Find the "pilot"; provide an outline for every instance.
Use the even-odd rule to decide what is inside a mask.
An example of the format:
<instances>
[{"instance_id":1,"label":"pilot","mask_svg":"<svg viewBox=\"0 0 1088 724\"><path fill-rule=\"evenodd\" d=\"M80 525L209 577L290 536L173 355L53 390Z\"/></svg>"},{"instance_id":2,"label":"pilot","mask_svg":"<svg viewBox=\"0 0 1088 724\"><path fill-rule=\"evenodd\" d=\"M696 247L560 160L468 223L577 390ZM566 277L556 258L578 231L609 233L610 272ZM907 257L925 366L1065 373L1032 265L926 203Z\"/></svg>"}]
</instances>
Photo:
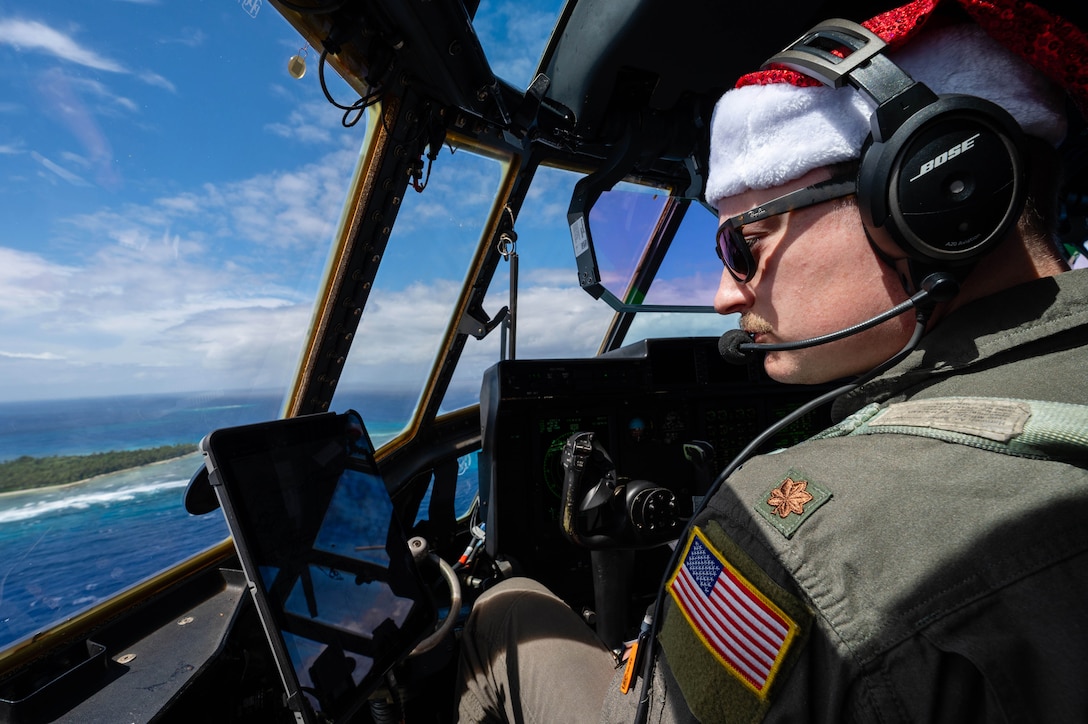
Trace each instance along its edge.
<instances>
[{"instance_id":1,"label":"pilot","mask_svg":"<svg viewBox=\"0 0 1088 724\"><path fill-rule=\"evenodd\" d=\"M847 722L1088 721L1088 472L1088 354L1088 271L1070 271L1055 243L1055 149L1088 105L1088 41L1082 31L1034 5L1006 0L919 0L863 23L888 44L885 57L938 94L969 94L1007 110L1015 124L985 104L981 131L963 133L951 115L933 147L892 171L868 154L895 135L869 141L875 102L853 82L837 87L781 65L745 76L718 102L712 124L707 200L720 211L719 254L727 266L714 302L719 313L737 313L752 346L809 339L858 324L915 296L917 309L831 343L765 353L764 366L773 379L791 383L821 383L859 375L862 382L834 402L835 428L786 450L749 459L713 494L681 540L654 621L630 672L559 599L535 582L512 578L479 599L463 633L460 721L576 722L793 721ZM942 190L920 207L930 215L988 183L1007 208L996 212L992 228L924 227L934 218L906 219L907 232L889 233L872 205L886 184L897 183L909 218L911 183L920 178ZM1025 168L1028 188L1023 206L1003 191L1018 184L1018 168Z\"/></svg>"}]
</instances>

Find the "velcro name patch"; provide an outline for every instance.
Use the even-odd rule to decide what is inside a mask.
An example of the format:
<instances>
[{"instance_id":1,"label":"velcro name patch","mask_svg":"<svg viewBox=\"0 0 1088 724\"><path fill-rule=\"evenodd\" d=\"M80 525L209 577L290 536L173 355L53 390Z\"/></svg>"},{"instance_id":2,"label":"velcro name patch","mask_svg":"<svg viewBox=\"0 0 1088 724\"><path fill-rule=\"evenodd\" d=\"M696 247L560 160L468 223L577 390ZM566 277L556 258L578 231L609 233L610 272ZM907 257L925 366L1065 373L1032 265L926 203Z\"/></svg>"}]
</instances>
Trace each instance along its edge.
<instances>
[{"instance_id":1,"label":"velcro name patch","mask_svg":"<svg viewBox=\"0 0 1088 724\"><path fill-rule=\"evenodd\" d=\"M1031 416L1031 406L1022 401L987 398L952 397L933 400L912 400L891 405L868 422L871 427L887 427L902 426L929 427L972 435L1000 442L1007 442L1020 435Z\"/></svg>"}]
</instances>

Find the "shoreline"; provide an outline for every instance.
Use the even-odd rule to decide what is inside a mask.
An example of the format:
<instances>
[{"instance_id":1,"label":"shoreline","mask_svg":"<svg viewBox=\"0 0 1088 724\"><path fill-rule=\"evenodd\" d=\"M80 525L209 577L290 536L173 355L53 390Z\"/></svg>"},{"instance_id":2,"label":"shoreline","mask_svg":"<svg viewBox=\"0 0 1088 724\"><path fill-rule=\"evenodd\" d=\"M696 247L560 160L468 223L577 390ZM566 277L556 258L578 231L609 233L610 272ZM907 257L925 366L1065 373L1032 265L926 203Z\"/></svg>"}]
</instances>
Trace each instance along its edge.
<instances>
[{"instance_id":1,"label":"shoreline","mask_svg":"<svg viewBox=\"0 0 1088 724\"><path fill-rule=\"evenodd\" d=\"M156 461L142 465L120 469L106 473L102 473L91 477L72 482L53 485L46 485L0 492L0 500L36 493L53 492L83 486L109 476L119 475L124 473L176 462L191 457L201 457L199 450L171 458Z\"/></svg>"}]
</instances>

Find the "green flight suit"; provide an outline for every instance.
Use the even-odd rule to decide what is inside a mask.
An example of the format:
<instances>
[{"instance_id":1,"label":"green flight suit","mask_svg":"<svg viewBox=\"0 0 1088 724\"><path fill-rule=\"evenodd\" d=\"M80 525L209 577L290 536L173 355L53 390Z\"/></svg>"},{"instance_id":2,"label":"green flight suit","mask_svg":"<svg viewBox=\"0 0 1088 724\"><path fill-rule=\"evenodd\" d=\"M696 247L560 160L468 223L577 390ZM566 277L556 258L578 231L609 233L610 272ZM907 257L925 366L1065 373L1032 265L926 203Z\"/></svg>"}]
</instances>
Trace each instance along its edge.
<instances>
[{"instance_id":1,"label":"green flight suit","mask_svg":"<svg viewBox=\"0 0 1088 724\"><path fill-rule=\"evenodd\" d=\"M691 568L704 593L684 593L677 577L660 630L649 721L886 722L1088 722L1088 449L1055 461L1026 458L911 434L876 434L810 440L783 451L750 459L708 503L696 522ZM1088 271L1076 271L1022 285L965 306L942 320L909 357L891 371L835 402L837 418L869 404L966 396L1088 404ZM710 605L766 610L741 626L720 625L702 608L704 596ZM619 695L612 686L601 721L629 721L637 695ZM1008 407L997 401L986 425L1001 427ZM747 626L760 614L782 633L763 633Z\"/></svg>"}]
</instances>

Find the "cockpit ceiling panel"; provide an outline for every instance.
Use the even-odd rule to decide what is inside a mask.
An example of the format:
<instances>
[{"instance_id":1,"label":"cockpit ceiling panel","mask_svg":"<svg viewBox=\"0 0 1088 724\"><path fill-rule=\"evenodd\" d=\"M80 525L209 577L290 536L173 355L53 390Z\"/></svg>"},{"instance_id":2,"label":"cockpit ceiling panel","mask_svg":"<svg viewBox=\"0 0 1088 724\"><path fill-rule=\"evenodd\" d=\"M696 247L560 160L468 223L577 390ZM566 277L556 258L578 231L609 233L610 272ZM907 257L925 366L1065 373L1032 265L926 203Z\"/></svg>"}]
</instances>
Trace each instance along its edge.
<instances>
[{"instance_id":1,"label":"cockpit ceiling panel","mask_svg":"<svg viewBox=\"0 0 1088 724\"><path fill-rule=\"evenodd\" d=\"M712 102L742 74L755 68L821 18L830 14L863 19L897 3L886 0L877 3L854 0L763 0L759 2L728 0L577 0L564 27L557 31L539 69L552 80L547 97L569 109L576 119L576 136L594 140L604 129L604 119L611 110L628 106L663 111L673 108L686 95Z\"/></svg>"},{"instance_id":2,"label":"cockpit ceiling panel","mask_svg":"<svg viewBox=\"0 0 1088 724\"><path fill-rule=\"evenodd\" d=\"M905 0L633 0L573 0L566 23L555 32L538 70L551 79L548 99L568 109L575 120L575 135L584 140L597 141L610 132L605 121L613 111L626 107L664 112L676 106L684 96L694 96L711 103L741 75L757 69L759 65L819 21L834 16L860 21L904 4ZM1083 27L1088 17L1088 5L1081 0L1037 0L1040 5ZM955 7L955 0L944 0L944 4Z\"/></svg>"},{"instance_id":3,"label":"cockpit ceiling panel","mask_svg":"<svg viewBox=\"0 0 1088 724\"><path fill-rule=\"evenodd\" d=\"M674 108L685 95L712 102L743 73L753 70L819 20L834 16L860 21L904 3L906 0L568 0L537 69L549 78L546 100L573 113L576 135L584 140L602 140L607 112L617 107L659 111ZM299 13L287 8L282 11L320 49L326 39L351 58L341 58L342 66L367 75L389 70L437 101L501 123L508 109L526 89L512 89L494 76L472 23L478 3L473 0L430 0L424 3L405 3L399 0L322 4L329 12ZM1088 21L1088 5L1078 0L1036 0L1038 4L1083 27ZM944 4L955 7L956 0L943 0Z\"/></svg>"}]
</instances>

